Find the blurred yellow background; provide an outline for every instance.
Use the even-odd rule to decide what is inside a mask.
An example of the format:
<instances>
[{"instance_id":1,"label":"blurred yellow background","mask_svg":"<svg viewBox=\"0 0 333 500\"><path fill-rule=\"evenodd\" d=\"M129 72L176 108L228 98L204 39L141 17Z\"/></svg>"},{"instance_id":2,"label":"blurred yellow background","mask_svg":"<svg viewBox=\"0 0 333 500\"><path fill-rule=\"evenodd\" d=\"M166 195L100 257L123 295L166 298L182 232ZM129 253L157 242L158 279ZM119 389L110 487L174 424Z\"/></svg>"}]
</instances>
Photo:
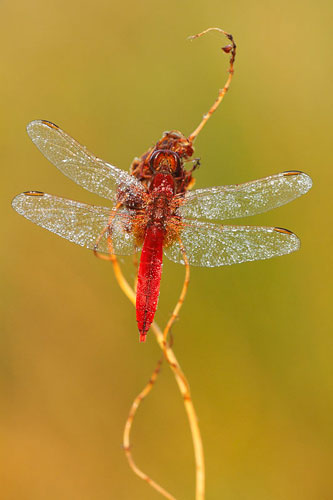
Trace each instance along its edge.
<instances>
[{"instance_id":1,"label":"blurred yellow background","mask_svg":"<svg viewBox=\"0 0 333 500\"><path fill-rule=\"evenodd\" d=\"M41 118L53 121L103 159L127 170L134 156L140 155L168 129L191 133L226 79L228 57L219 50L226 42L215 33L190 43L185 38L210 26L219 26L233 33L238 47L234 81L224 102L195 143L202 164L196 175L198 187L244 182L286 170L303 170L312 176L315 185L309 194L289 205L247 221L251 224L275 225L291 229L303 240L300 252L273 260L215 269L193 268L189 292L180 319L173 329L175 352L190 382L203 436L207 470L207 500L327 500L333 498L332 469L332 308L331 283L332 225L330 220L332 193L331 83L332 79L331 1L174 1L30 1L4 0L0 5L1 185L1 300L0 371L1 497L5 500L64 500L155 499L159 496L129 470L121 445L123 426L132 400L147 381L160 353L152 333L145 345L139 345L134 310L115 283L111 267L86 251L28 222L11 210L10 201L18 192L34 189L100 205L106 202L74 185L43 157L28 138L24 128L30 120ZM180 499L194 498L194 465L191 440L183 405L172 375L165 365L153 392L140 409L133 430L133 455L140 467ZM157 321L163 326L180 291L184 269L165 260ZM131 259L123 259L127 275L133 276Z\"/></svg>"}]
</instances>

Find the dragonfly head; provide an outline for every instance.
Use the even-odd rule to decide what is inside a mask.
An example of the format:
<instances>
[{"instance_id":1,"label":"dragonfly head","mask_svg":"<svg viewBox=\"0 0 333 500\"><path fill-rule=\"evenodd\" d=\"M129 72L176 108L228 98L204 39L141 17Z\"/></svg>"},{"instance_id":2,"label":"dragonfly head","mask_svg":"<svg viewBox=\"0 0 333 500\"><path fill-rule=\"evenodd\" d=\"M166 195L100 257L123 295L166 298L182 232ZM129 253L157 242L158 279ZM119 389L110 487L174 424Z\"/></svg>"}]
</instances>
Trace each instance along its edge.
<instances>
[{"instance_id":1,"label":"dragonfly head","mask_svg":"<svg viewBox=\"0 0 333 500\"><path fill-rule=\"evenodd\" d=\"M151 170L154 174L158 172L161 173L170 174L174 176L178 175L179 171L181 167L181 162L179 156L176 152L169 150L155 150L150 159L150 166Z\"/></svg>"},{"instance_id":2,"label":"dragonfly head","mask_svg":"<svg viewBox=\"0 0 333 500\"><path fill-rule=\"evenodd\" d=\"M193 146L191 141L178 131L173 130L164 133L161 139L140 157L134 159L130 168L130 173L148 188L154 176L157 172L170 174L174 178L175 184L175 191L177 194L185 192L194 182L192 175L193 169L186 171L183 164L190 161L193 154Z\"/></svg>"}]
</instances>

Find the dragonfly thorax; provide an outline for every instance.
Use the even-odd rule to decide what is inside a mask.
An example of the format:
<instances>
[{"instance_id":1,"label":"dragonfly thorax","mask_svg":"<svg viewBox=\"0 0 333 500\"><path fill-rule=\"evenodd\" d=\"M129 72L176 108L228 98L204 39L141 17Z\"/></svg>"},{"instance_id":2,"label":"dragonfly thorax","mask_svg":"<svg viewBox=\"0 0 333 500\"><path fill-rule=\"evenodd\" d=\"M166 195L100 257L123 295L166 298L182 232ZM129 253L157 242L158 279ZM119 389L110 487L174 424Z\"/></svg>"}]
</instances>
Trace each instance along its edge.
<instances>
[{"instance_id":1,"label":"dragonfly thorax","mask_svg":"<svg viewBox=\"0 0 333 500\"><path fill-rule=\"evenodd\" d=\"M174 196L175 188L175 184L173 175L159 172L154 175L149 190L150 193L146 216L147 217L146 222L148 227L155 224L164 227L170 215L170 203Z\"/></svg>"},{"instance_id":2,"label":"dragonfly thorax","mask_svg":"<svg viewBox=\"0 0 333 500\"><path fill-rule=\"evenodd\" d=\"M168 198L172 197L174 195L175 187L175 182L172 174L165 172L157 172L153 177L150 186L149 190L153 198L160 196Z\"/></svg>"}]
</instances>

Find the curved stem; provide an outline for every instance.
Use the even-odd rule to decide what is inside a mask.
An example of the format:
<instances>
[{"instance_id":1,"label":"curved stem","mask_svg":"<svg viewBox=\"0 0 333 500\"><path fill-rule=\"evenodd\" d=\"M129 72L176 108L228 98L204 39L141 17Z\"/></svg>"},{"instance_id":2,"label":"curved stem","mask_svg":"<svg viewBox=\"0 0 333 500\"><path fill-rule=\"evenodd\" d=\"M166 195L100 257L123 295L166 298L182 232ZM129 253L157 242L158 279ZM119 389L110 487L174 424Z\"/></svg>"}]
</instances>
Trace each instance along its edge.
<instances>
[{"instance_id":1,"label":"curved stem","mask_svg":"<svg viewBox=\"0 0 333 500\"><path fill-rule=\"evenodd\" d=\"M169 365L174 374L180 391L183 397L185 409L187 413L192 436L196 467L196 500L204 500L205 496L205 469L203 448L199 425L192 399L189 385L174 353L170 346L164 341L163 335L157 324L153 323L152 327L156 336L158 344L165 354Z\"/></svg>"},{"instance_id":2,"label":"curved stem","mask_svg":"<svg viewBox=\"0 0 333 500\"><path fill-rule=\"evenodd\" d=\"M208 112L204 115L202 120L197 127L188 138L190 142L194 141L213 113L218 107L222 101L229 88L234 72L234 63L236 55L236 45L232 35L219 28L215 27L211 27L198 34L189 37L190 40L192 40L200 37L211 31L217 31L221 33L227 37L231 44L226 46L221 49L227 53L231 53L229 64L229 75L227 80L223 88L219 90L218 96Z\"/></svg>"},{"instance_id":3,"label":"curved stem","mask_svg":"<svg viewBox=\"0 0 333 500\"><path fill-rule=\"evenodd\" d=\"M190 268L187 256L184 247L179 237L180 248L183 255L185 266L185 276L183 286L177 303L163 332L163 337L166 342L167 337L172 325L178 316L180 310L183 304L187 292L190 279Z\"/></svg>"},{"instance_id":4,"label":"curved stem","mask_svg":"<svg viewBox=\"0 0 333 500\"><path fill-rule=\"evenodd\" d=\"M132 456L130 444L130 434L134 418L138 408L142 401L149 393L151 391L159 373L163 358L161 358L158 362L156 367L148 383L144 388L134 400L131 407L125 426L123 436L123 447L128 461L130 466L137 476L144 480L152 487L162 495L169 500L176 500L174 496L172 495L157 483L139 469L135 463Z\"/></svg>"},{"instance_id":5,"label":"curved stem","mask_svg":"<svg viewBox=\"0 0 333 500\"><path fill-rule=\"evenodd\" d=\"M189 385L183 373L176 357L170 345L165 341L163 333L157 324L153 322L152 327L159 345L165 356L170 367L173 372L182 397L189 422L194 450L196 469L196 500L204 500L205 496L205 472L203 448L200 431L196 414L191 396ZM124 434L124 446L127 458L132 469L135 473L167 498L174 498L160 486L153 481L136 466L131 454L129 440L129 434L136 411L138 406L142 400L150 391L159 371L155 371L151 380L132 404L130 421L126 423ZM135 307L135 293L126 280L122 272L115 254L111 254L110 259L113 265L115 276L120 287Z\"/></svg>"}]
</instances>

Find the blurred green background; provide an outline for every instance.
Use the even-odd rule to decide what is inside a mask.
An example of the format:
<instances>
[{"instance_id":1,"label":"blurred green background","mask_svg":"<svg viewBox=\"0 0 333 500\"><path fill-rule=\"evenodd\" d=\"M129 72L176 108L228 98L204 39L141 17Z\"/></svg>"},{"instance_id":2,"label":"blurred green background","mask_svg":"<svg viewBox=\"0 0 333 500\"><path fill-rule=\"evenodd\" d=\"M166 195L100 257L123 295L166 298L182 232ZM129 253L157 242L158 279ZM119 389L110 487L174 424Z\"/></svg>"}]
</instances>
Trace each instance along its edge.
<instances>
[{"instance_id":1,"label":"blurred green background","mask_svg":"<svg viewBox=\"0 0 333 500\"><path fill-rule=\"evenodd\" d=\"M121 447L123 426L132 400L147 381L160 353L152 333L145 345L139 345L134 310L116 285L110 265L18 216L10 207L11 197L24 190L35 189L102 205L107 202L73 184L42 156L28 138L24 128L30 120L41 118L53 121L103 159L127 170L134 156L141 154L167 130L175 128L189 135L209 107L226 77L228 57L219 50L226 42L215 33L191 43L185 38L210 26L220 26L234 34L238 47L234 81L225 101L196 141L196 154L203 162L196 175L198 187L238 183L290 169L304 170L313 177L314 187L308 195L275 211L250 219L248 223L288 227L302 238L302 250L292 255L267 261L215 269L193 268L189 292L180 319L174 327L175 351L190 382L203 436L207 470L207 499L250 500L327 500L333 498L332 469L332 380L331 273L332 223L327 223L332 197L331 127L331 1L174 1L30 1L4 0L0 4L1 186L1 302L0 369L1 497L6 500L156 499L158 495L130 472ZM133 453L138 465L180 499L194 498L194 466L191 441L183 405L172 375L165 365L154 391L140 409L133 430ZM185 269L165 261L157 320L164 325L179 293ZM130 259L123 259L128 277L134 276Z\"/></svg>"}]
</instances>

